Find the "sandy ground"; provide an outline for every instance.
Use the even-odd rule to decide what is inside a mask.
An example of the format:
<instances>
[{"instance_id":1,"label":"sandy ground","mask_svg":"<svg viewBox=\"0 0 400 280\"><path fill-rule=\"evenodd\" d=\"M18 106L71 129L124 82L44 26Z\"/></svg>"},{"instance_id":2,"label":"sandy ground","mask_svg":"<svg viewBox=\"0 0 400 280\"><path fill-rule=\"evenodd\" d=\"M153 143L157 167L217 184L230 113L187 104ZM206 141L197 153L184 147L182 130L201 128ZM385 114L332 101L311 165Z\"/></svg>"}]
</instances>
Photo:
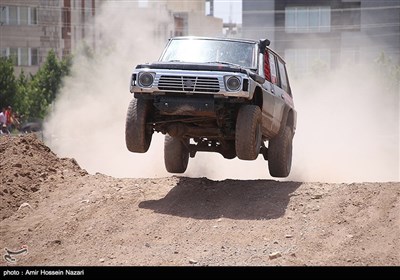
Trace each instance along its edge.
<instances>
[{"instance_id":1,"label":"sandy ground","mask_svg":"<svg viewBox=\"0 0 400 280\"><path fill-rule=\"evenodd\" d=\"M338 184L295 182L283 182L271 180L232 180L214 181L206 178L170 177L155 179L120 179L100 174L90 175L72 159L60 158L33 135L0 137L0 248L2 253L1 266L84 266L88 265L105 266L275 266L400 266L400 182ZM14 256L15 262L5 261L5 248L16 251L26 247L28 252Z\"/></svg>"}]
</instances>

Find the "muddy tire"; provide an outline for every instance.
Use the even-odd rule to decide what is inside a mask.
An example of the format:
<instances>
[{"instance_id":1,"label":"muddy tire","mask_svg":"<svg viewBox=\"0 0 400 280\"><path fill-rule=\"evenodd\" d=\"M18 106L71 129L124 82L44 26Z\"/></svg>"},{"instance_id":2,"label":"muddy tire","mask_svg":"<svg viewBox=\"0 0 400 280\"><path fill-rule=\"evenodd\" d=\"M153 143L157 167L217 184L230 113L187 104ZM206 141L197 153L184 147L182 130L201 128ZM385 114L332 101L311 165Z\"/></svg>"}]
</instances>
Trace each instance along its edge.
<instances>
[{"instance_id":1,"label":"muddy tire","mask_svg":"<svg viewBox=\"0 0 400 280\"><path fill-rule=\"evenodd\" d=\"M237 157L242 160L254 160L258 157L261 146L262 137L261 126L261 111L259 107L254 105L243 105L240 109L238 113L236 124L235 146L236 150Z\"/></svg>"},{"instance_id":2,"label":"muddy tire","mask_svg":"<svg viewBox=\"0 0 400 280\"><path fill-rule=\"evenodd\" d=\"M125 134L126 147L130 152L143 153L147 152L149 148L152 138L153 131L151 126L147 125L148 116L151 110L151 103L147 100L133 98L129 105L126 119Z\"/></svg>"},{"instance_id":3,"label":"muddy tire","mask_svg":"<svg viewBox=\"0 0 400 280\"><path fill-rule=\"evenodd\" d=\"M189 152L186 146L189 144L189 139L175 138L166 134L164 144L164 159L166 170L170 173L184 173L187 169L189 158Z\"/></svg>"},{"instance_id":4,"label":"muddy tire","mask_svg":"<svg viewBox=\"0 0 400 280\"><path fill-rule=\"evenodd\" d=\"M274 138L269 141L268 152L268 162L269 172L271 176L276 177L287 177L290 173L292 161L292 150L293 132L291 127L285 125L285 128Z\"/></svg>"},{"instance_id":5,"label":"muddy tire","mask_svg":"<svg viewBox=\"0 0 400 280\"><path fill-rule=\"evenodd\" d=\"M235 142L236 141L226 141L226 142L222 144L221 155L226 159L233 159L236 157Z\"/></svg>"}]
</instances>

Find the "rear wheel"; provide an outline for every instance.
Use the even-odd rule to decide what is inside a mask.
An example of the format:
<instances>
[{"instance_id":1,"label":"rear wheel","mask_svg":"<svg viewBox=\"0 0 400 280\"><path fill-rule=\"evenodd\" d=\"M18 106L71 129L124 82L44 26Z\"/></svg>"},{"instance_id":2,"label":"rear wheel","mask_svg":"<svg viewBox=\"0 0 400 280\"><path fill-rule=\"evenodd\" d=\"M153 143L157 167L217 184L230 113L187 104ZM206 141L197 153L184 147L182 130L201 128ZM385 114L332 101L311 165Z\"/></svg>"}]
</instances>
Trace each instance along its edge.
<instances>
[{"instance_id":1,"label":"rear wheel","mask_svg":"<svg viewBox=\"0 0 400 280\"><path fill-rule=\"evenodd\" d=\"M259 107L255 105L245 105L240 108L238 114L236 124L236 130L235 141L236 153L239 159L246 160L255 160L258 156L260 151L262 139L261 124L261 111Z\"/></svg>"},{"instance_id":2,"label":"rear wheel","mask_svg":"<svg viewBox=\"0 0 400 280\"><path fill-rule=\"evenodd\" d=\"M291 127L285 125L285 128L274 138L269 141L268 150L268 163L270 175L274 177L286 177L290 174L292 159L292 150L293 132Z\"/></svg>"},{"instance_id":3,"label":"rear wheel","mask_svg":"<svg viewBox=\"0 0 400 280\"><path fill-rule=\"evenodd\" d=\"M151 110L152 105L150 101L142 99L133 98L129 105L126 119L125 134L125 138L127 149L131 152L144 153L148 151L152 138L153 130L151 125L147 125L148 116Z\"/></svg>"},{"instance_id":4,"label":"rear wheel","mask_svg":"<svg viewBox=\"0 0 400 280\"><path fill-rule=\"evenodd\" d=\"M186 145L189 145L189 139L177 138L171 137L170 135L166 135L164 145L164 159L166 170L170 173L184 173L187 169L189 158L189 152Z\"/></svg>"}]
</instances>

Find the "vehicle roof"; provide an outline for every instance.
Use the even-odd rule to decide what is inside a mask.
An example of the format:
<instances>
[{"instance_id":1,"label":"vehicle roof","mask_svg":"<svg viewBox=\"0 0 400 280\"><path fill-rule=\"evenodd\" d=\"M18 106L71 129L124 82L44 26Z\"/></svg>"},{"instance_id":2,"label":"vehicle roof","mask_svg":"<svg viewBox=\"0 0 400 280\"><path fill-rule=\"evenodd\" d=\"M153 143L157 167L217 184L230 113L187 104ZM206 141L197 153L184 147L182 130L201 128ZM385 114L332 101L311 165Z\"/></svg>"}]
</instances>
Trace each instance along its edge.
<instances>
[{"instance_id":1,"label":"vehicle roof","mask_svg":"<svg viewBox=\"0 0 400 280\"><path fill-rule=\"evenodd\" d=\"M236 38L231 38L215 37L195 36L175 36L177 37L172 37L168 40L173 40L190 39L194 39L213 40L221 40L226 41L241 42L248 43L257 44L261 41L252 39ZM271 51L273 53L285 63L286 63L284 59L275 51L271 49L271 48L267 46L267 49Z\"/></svg>"},{"instance_id":2,"label":"vehicle roof","mask_svg":"<svg viewBox=\"0 0 400 280\"><path fill-rule=\"evenodd\" d=\"M214 37L213 37L193 36L176 36L178 37L173 37L169 39L178 39L176 40L185 39L196 39L213 40L217 40L230 41L243 42L257 44L258 42L259 41L250 39L232 38Z\"/></svg>"}]
</instances>

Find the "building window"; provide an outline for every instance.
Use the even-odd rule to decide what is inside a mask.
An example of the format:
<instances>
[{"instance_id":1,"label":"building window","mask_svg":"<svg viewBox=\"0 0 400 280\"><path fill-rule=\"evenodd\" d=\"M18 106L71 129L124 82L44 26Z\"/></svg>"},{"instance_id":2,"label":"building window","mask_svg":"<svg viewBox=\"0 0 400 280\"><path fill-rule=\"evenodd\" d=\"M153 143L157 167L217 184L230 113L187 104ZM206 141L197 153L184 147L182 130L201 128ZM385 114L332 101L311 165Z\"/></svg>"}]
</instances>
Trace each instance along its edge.
<instances>
[{"instance_id":1,"label":"building window","mask_svg":"<svg viewBox=\"0 0 400 280\"><path fill-rule=\"evenodd\" d=\"M87 22L91 18L92 14L92 0L85 0L84 6L85 8L85 19L83 19Z\"/></svg>"},{"instance_id":2,"label":"building window","mask_svg":"<svg viewBox=\"0 0 400 280\"><path fill-rule=\"evenodd\" d=\"M7 57L7 48L1 48L0 51L0 57Z\"/></svg>"},{"instance_id":3,"label":"building window","mask_svg":"<svg viewBox=\"0 0 400 280\"><path fill-rule=\"evenodd\" d=\"M38 49L36 48L2 48L1 51L1 56L7 57L11 58L14 65L17 66L34 66L38 65Z\"/></svg>"},{"instance_id":4,"label":"building window","mask_svg":"<svg viewBox=\"0 0 400 280\"><path fill-rule=\"evenodd\" d=\"M6 25L7 23L7 17L8 19L7 15L8 11L6 6L0 6L0 26L2 25Z\"/></svg>"},{"instance_id":5,"label":"building window","mask_svg":"<svg viewBox=\"0 0 400 280\"><path fill-rule=\"evenodd\" d=\"M32 25L36 25L38 23L37 20L37 8L35 7L30 7L30 19L29 24Z\"/></svg>"},{"instance_id":6,"label":"building window","mask_svg":"<svg viewBox=\"0 0 400 280\"><path fill-rule=\"evenodd\" d=\"M174 29L175 31L174 36L184 36L188 35L188 17L187 13L175 13L174 16Z\"/></svg>"},{"instance_id":7,"label":"building window","mask_svg":"<svg viewBox=\"0 0 400 280\"><path fill-rule=\"evenodd\" d=\"M318 72L326 69L330 69L331 63L331 53L330 49L285 49L285 59L287 63L289 69L294 76L300 76L314 72Z\"/></svg>"},{"instance_id":8,"label":"building window","mask_svg":"<svg viewBox=\"0 0 400 280\"><path fill-rule=\"evenodd\" d=\"M13 63L13 64L17 66L18 64L18 48L10 48L9 47L7 56L10 57Z\"/></svg>"},{"instance_id":9,"label":"building window","mask_svg":"<svg viewBox=\"0 0 400 280\"><path fill-rule=\"evenodd\" d=\"M34 66L38 65L38 49L36 48L31 48L30 51L31 49L30 56L30 65Z\"/></svg>"},{"instance_id":10,"label":"building window","mask_svg":"<svg viewBox=\"0 0 400 280\"><path fill-rule=\"evenodd\" d=\"M36 7L18 6L0 6L0 24L3 25L36 25L37 23L37 9Z\"/></svg>"},{"instance_id":11,"label":"building window","mask_svg":"<svg viewBox=\"0 0 400 280\"><path fill-rule=\"evenodd\" d=\"M331 28L331 10L329 6L317 6L313 7L285 7L285 31L289 33L299 33L322 32L330 32Z\"/></svg>"},{"instance_id":12,"label":"building window","mask_svg":"<svg viewBox=\"0 0 400 280\"><path fill-rule=\"evenodd\" d=\"M8 9L8 18L7 23L10 25L17 25L18 23L18 7L14 6L9 6Z\"/></svg>"},{"instance_id":13,"label":"building window","mask_svg":"<svg viewBox=\"0 0 400 280\"><path fill-rule=\"evenodd\" d=\"M28 48L19 48L19 65L23 66L27 66L30 65L29 59L29 55L30 49Z\"/></svg>"},{"instance_id":14,"label":"building window","mask_svg":"<svg viewBox=\"0 0 400 280\"><path fill-rule=\"evenodd\" d=\"M281 84L281 88L286 92L289 93L289 88L287 78L285 67L285 66L282 61L278 59L278 65L280 77Z\"/></svg>"},{"instance_id":15,"label":"building window","mask_svg":"<svg viewBox=\"0 0 400 280\"><path fill-rule=\"evenodd\" d=\"M28 11L28 7L19 7L19 24L22 25L28 25L29 21L28 14L29 16Z\"/></svg>"}]
</instances>

